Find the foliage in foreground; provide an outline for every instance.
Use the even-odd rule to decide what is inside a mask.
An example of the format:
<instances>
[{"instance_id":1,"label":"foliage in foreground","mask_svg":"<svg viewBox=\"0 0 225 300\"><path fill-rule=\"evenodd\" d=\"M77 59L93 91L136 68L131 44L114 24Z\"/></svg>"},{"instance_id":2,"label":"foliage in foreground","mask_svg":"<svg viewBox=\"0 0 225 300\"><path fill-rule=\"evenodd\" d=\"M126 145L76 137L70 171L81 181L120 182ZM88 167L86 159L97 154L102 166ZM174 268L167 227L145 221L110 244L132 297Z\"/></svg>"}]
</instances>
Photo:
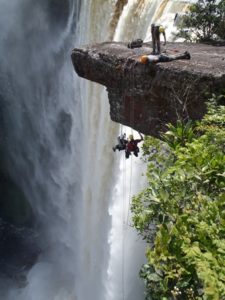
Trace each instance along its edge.
<instances>
[{"instance_id":1,"label":"foliage in foreground","mask_svg":"<svg viewBox=\"0 0 225 300\"><path fill-rule=\"evenodd\" d=\"M194 41L192 40L201 41L209 41L216 40L220 39L225 40L225 0L198 0L198 2L191 4L189 13L184 15L181 22L178 27L179 27L180 31L178 34L179 37L183 37L187 40Z\"/></svg>"},{"instance_id":2,"label":"foliage in foreground","mask_svg":"<svg viewBox=\"0 0 225 300\"><path fill-rule=\"evenodd\" d=\"M132 207L134 226L146 241L148 246L146 251L147 263L143 265L140 274L146 284L146 299L160 300L176 299L183 300L190 299L221 300L225 299L225 166L225 107L216 105L214 101L210 101L208 113L202 121L195 126L191 123L185 124L181 122L175 127L170 125L169 130L163 137L163 142L150 137L146 138L143 148L145 158L148 163L148 187L137 196L133 198Z\"/></svg>"}]
</instances>

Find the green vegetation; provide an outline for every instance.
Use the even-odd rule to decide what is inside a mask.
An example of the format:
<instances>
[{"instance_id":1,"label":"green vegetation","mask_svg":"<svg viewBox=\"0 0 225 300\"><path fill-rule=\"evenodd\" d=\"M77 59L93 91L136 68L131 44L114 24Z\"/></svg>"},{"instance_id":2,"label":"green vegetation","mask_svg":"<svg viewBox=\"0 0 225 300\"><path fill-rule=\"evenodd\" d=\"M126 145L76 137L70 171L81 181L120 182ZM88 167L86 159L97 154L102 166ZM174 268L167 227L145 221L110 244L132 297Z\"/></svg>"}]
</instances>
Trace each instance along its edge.
<instances>
[{"instance_id":1,"label":"green vegetation","mask_svg":"<svg viewBox=\"0 0 225 300\"><path fill-rule=\"evenodd\" d=\"M196 124L179 121L176 126L169 125L169 131L162 135L162 141L151 137L146 137L143 147L144 158L148 165L147 177L149 183L147 188L132 199L133 224L147 244L146 254L147 262L141 267L140 276L144 281L146 288L146 299L159 300L192 300L225 300L225 166L225 107L217 104L221 97L213 96L208 105L208 112L202 121Z\"/></svg>"},{"instance_id":2,"label":"green vegetation","mask_svg":"<svg viewBox=\"0 0 225 300\"><path fill-rule=\"evenodd\" d=\"M221 1L213 0L199 0L190 6L190 12L183 16L182 21L179 26L180 31L177 36L182 37L190 41L202 41L225 40L225 0L219 0Z\"/></svg>"}]
</instances>

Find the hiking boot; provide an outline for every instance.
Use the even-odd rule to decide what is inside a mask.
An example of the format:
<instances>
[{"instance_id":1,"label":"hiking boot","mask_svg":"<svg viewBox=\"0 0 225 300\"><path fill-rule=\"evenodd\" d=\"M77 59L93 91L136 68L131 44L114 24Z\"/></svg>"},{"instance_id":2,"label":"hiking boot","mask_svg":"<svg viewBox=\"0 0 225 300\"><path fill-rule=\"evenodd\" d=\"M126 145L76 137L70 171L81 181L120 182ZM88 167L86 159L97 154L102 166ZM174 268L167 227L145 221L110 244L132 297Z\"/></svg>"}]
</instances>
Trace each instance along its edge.
<instances>
[{"instance_id":1,"label":"hiking boot","mask_svg":"<svg viewBox=\"0 0 225 300\"><path fill-rule=\"evenodd\" d=\"M115 152L116 151L116 147L114 147L111 149Z\"/></svg>"},{"instance_id":2,"label":"hiking boot","mask_svg":"<svg viewBox=\"0 0 225 300\"><path fill-rule=\"evenodd\" d=\"M187 51L185 51L184 56L185 54L185 59L190 59L191 57L189 52Z\"/></svg>"},{"instance_id":3,"label":"hiking boot","mask_svg":"<svg viewBox=\"0 0 225 300\"><path fill-rule=\"evenodd\" d=\"M137 158L138 156L138 154L135 150L134 154Z\"/></svg>"},{"instance_id":4,"label":"hiking boot","mask_svg":"<svg viewBox=\"0 0 225 300\"><path fill-rule=\"evenodd\" d=\"M126 151L125 154L126 159L128 159L130 155L130 152Z\"/></svg>"}]
</instances>

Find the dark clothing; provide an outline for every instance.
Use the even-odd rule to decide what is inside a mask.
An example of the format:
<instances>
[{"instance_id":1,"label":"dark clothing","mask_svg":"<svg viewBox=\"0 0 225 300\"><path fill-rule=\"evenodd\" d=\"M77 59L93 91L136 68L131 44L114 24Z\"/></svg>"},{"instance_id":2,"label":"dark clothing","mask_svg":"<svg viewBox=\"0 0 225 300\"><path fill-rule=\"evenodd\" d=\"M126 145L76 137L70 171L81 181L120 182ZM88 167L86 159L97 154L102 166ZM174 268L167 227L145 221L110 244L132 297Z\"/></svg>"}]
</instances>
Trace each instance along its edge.
<instances>
[{"instance_id":1,"label":"dark clothing","mask_svg":"<svg viewBox=\"0 0 225 300\"><path fill-rule=\"evenodd\" d=\"M135 151L133 151L133 153L137 158L138 156L139 151L140 151L138 147L137 147ZM126 150L125 153L125 157L128 158L129 158L129 157L131 154L132 153Z\"/></svg>"},{"instance_id":2,"label":"dark clothing","mask_svg":"<svg viewBox=\"0 0 225 300\"><path fill-rule=\"evenodd\" d=\"M139 142L143 141L143 138L141 134L140 133L141 139L132 139L127 143L125 151L125 157L128 159L131 154L132 151L133 153L137 158L138 156L139 151L140 151L138 146L137 145Z\"/></svg>"},{"instance_id":3,"label":"dark clothing","mask_svg":"<svg viewBox=\"0 0 225 300\"><path fill-rule=\"evenodd\" d=\"M131 151L129 152L134 151L137 149L137 144L143 140L141 139L137 139L135 140L131 140L131 141L127 143L126 150Z\"/></svg>"},{"instance_id":4,"label":"dark clothing","mask_svg":"<svg viewBox=\"0 0 225 300\"><path fill-rule=\"evenodd\" d=\"M114 153L116 150L122 151L120 150L125 150L126 148L126 146L128 142L125 138L125 135L120 135L122 136L118 136L117 141L118 139L118 144L114 147L113 148Z\"/></svg>"},{"instance_id":5,"label":"dark clothing","mask_svg":"<svg viewBox=\"0 0 225 300\"><path fill-rule=\"evenodd\" d=\"M149 63L166 62L168 62L181 59L188 59L188 61L191 57L189 52L187 51L181 54L173 55L159 54L161 55L149 55L147 56L148 62Z\"/></svg>"},{"instance_id":6,"label":"dark clothing","mask_svg":"<svg viewBox=\"0 0 225 300\"><path fill-rule=\"evenodd\" d=\"M151 30L151 32L153 39L158 40L159 40L160 36L159 27L161 26L156 25L158 26L152 25Z\"/></svg>"},{"instance_id":7,"label":"dark clothing","mask_svg":"<svg viewBox=\"0 0 225 300\"><path fill-rule=\"evenodd\" d=\"M173 55L167 56L169 55L161 54L159 57L159 62L169 62L174 60L185 59L190 59L191 57L190 58L190 53L186 51L187 52L182 53L184 54Z\"/></svg>"},{"instance_id":8,"label":"dark clothing","mask_svg":"<svg viewBox=\"0 0 225 300\"><path fill-rule=\"evenodd\" d=\"M153 54L159 54L161 53L160 40L160 26L152 24L151 27L152 43L153 50ZM165 32L163 32L165 42L166 44L166 39Z\"/></svg>"}]
</instances>

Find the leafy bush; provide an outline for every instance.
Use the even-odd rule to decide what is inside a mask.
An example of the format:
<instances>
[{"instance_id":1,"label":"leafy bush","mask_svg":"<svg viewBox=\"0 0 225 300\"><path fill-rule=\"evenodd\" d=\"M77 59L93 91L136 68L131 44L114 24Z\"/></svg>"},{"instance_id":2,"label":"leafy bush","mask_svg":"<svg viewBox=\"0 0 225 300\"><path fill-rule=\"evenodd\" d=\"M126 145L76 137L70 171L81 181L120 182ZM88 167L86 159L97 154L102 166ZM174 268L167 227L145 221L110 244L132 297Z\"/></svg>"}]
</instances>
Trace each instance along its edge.
<instances>
[{"instance_id":1,"label":"leafy bush","mask_svg":"<svg viewBox=\"0 0 225 300\"><path fill-rule=\"evenodd\" d=\"M190 12L184 15L181 22L179 26L180 32L179 30L178 36L185 38L187 40L208 41L219 39L225 40L225 0L219 0L221 1L213 0L199 0L190 6ZM185 28L190 30L185 30Z\"/></svg>"},{"instance_id":2,"label":"leafy bush","mask_svg":"<svg viewBox=\"0 0 225 300\"><path fill-rule=\"evenodd\" d=\"M148 170L147 175L149 184L147 188L134 198L132 202L133 224L146 241L148 246L146 251L147 263L141 268L140 275L146 286L146 299L161 300L175 299L184 300L188 299L221 300L225 299L225 167L225 107L215 105L215 95L209 103L208 113L203 120L194 126L190 122L185 125L178 121L177 127L169 125L169 133L162 135L163 141L157 140L151 137L147 137L143 147L145 159L148 163Z\"/></svg>"}]
</instances>

